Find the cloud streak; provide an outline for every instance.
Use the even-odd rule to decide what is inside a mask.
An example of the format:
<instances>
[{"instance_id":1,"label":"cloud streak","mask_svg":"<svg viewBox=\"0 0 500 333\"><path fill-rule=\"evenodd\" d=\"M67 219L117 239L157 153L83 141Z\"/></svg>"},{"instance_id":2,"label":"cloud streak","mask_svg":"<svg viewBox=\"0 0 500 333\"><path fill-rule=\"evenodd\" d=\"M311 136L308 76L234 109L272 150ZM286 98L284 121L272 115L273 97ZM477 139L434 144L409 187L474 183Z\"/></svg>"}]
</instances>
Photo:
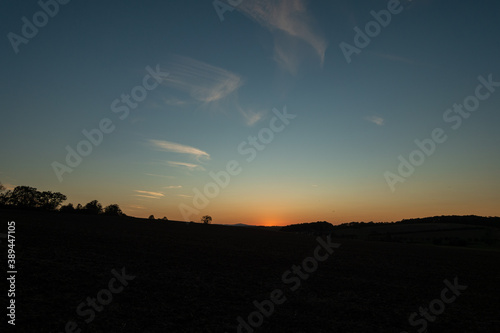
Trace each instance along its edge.
<instances>
[{"instance_id":1,"label":"cloud streak","mask_svg":"<svg viewBox=\"0 0 500 333\"><path fill-rule=\"evenodd\" d=\"M384 119L380 117L376 116L368 116L370 117L365 117L365 121L366 120L375 124L379 126L380 126L384 125Z\"/></svg>"},{"instance_id":2,"label":"cloud streak","mask_svg":"<svg viewBox=\"0 0 500 333\"><path fill-rule=\"evenodd\" d=\"M170 63L168 67L170 75L164 79L163 84L176 89L190 94L191 97L200 102L207 103L215 102L224 98L236 91L242 84L242 80L239 76L224 69L214 66L205 63L188 57L176 55Z\"/></svg>"},{"instance_id":3,"label":"cloud streak","mask_svg":"<svg viewBox=\"0 0 500 333\"><path fill-rule=\"evenodd\" d=\"M159 140L150 140L150 143L156 148L164 151L184 154L188 154L199 158L204 157L202 158L210 159L210 155L208 153L197 148L172 142Z\"/></svg>"},{"instance_id":4,"label":"cloud streak","mask_svg":"<svg viewBox=\"0 0 500 333\"><path fill-rule=\"evenodd\" d=\"M145 207L137 205L130 205L125 208L127 208L131 210L140 210L145 209Z\"/></svg>"},{"instance_id":5,"label":"cloud streak","mask_svg":"<svg viewBox=\"0 0 500 333\"><path fill-rule=\"evenodd\" d=\"M170 178L168 179L174 178L176 177L166 175L162 175L147 173L145 173L145 175L155 177Z\"/></svg>"},{"instance_id":6,"label":"cloud streak","mask_svg":"<svg viewBox=\"0 0 500 333\"><path fill-rule=\"evenodd\" d=\"M144 195L136 195L136 197L139 197L151 199L159 199L159 197Z\"/></svg>"},{"instance_id":7,"label":"cloud streak","mask_svg":"<svg viewBox=\"0 0 500 333\"><path fill-rule=\"evenodd\" d=\"M136 196L148 198L158 199L165 196L164 195L164 194L160 192L155 192L139 190L136 190L134 191L140 194L136 194Z\"/></svg>"},{"instance_id":8,"label":"cloud streak","mask_svg":"<svg viewBox=\"0 0 500 333\"><path fill-rule=\"evenodd\" d=\"M186 93L190 96L188 101L172 96L164 98L164 103L169 106L182 107L188 105L200 105L207 108L211 111L234 110L238 110L244 118L246 125L251 126L258 122L262 117L262 113L254 113L250 110L246 111L241 107L238 101L238 90L243 84L243 80L240 76L225 69L211 65L201 61L180 55L174 55L168 64L169 76L164 79L163 84L176 90L181 92Z\"/></svg>"},{"instance_id":9,"label":"cloud streak","mask_svg":"<svg viewBox=\"0 0 500 333\"><path fill-rule=\"evenodd\" d=\"M304 0L245 0L236 8L253 20L273 33L275 41L274 50L274 58L279 64L292 74L296 74L298 65L303 57L302 48L304 47L297 42L303 42L309 45L319 58L322 66L327 46L327 41L319 31L316 26L315 21L308 11Z\"/></svg>"},{"instance_id":10,"label":"cloud streak","mask_svg":"<svg viewBox=\"0 0 500 333\"><path fill-rule=\"evenodd\" d=\"M205 169L201 166L197 164L181 162L173 161L167 161L168 166L185 168L191 170L199 170L204 171Z\"/></svg>"},{"instance_id":11,"label":"cloud streak","mask_svg":"<svg viewBox=\"0 0 500 333\"><path fill-rule=\"evenodd\" d=\"M266 111L261 111L245 110L241 108L239 108L239 110L244 119L247 126L252 126L258 122L266 115Z\"/></svg>"}]
</instances>

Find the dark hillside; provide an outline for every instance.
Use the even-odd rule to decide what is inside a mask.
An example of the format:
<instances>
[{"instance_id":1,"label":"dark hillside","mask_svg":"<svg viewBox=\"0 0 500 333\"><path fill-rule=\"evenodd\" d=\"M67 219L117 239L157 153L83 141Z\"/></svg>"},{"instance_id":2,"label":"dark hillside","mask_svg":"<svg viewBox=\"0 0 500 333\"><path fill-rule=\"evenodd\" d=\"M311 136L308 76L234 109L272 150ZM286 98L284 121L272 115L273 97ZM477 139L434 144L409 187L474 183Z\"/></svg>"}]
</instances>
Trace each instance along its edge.
<instances>
[{"instance_id":1,"label":"dark hillside","mask_svg":"<svg viewBox=\"0 0 500 333\"><path fill-rule=\"evenodd\" d=\"M406 244L364 242L353 240L336 240L342 245L325 261L319 262L317 269L309 274L295 291L290 290L293 284L283 282L283 274L313 255L318 244L314 236L258 229L147 220L119 217L69 215L12 211L0 211L1 220L16 220L16 248L18 275L16 300L18 313L16 326L17 332L63 332L68 321L75 321L82 332L237 332L238 316L246 319L257 308L251 303L266 301L274 289L281 289L287 299L282 305L278 305L257 331L264 332L385 332L416 331L408 322L410 314L440 296L445 279L452 281L456 276L460 283L469 287L428 327L435 332L493 332L499 325L500 309L494 305L500 296L498 290L500 252ZM77 307L89 297L96 298L100 291L107 288L114 269L119 270L136 277L100 311L95 311L95 318L87 324L76 312Z\"/></svg>"}]
</instances>

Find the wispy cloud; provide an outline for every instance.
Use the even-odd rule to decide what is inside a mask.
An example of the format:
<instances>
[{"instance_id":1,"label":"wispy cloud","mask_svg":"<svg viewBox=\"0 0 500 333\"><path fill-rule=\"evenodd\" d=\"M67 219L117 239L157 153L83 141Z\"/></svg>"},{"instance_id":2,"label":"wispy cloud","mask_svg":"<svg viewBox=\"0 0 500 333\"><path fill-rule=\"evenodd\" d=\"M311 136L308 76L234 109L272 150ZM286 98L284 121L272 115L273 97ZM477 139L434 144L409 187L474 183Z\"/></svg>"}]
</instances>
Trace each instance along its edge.
<instances>
[{"instance_id":1,"label":"wispy cloud","mask_svg":"<svg viewBox=\"0 0 500 333\"><path fill-rule=\"evenodd\" d=\"M242 80L239 76L224 69L214 66L205 63L188 57L176 55L172 59L168 66L170 75L163 80L164 84L171 87L190 94L191 97L200 102L207 103L214 102L224 98L237 90L242 84Z\"/></svg>"},{"instance_id":2,"label":"wispy cloud","mask_svg":"<svg viewBox=\"0 0 500 333\"><path fill-rule=\"evenodd\" d=\"M172 142L159 140L150 140L150 143L158 149L169 152L173 152L177 153L188 154L195 156L197 158L203 157L210 160L210 156L208 153L197 148Z\"/></svg>"},{"instance_id":3,"label":"wispy cloud","mask_svg":"<svg viewBox=\"0 0 500 333\"><path fill-rule=\"evenodd\" d=\"M169 189L179 189L183 187L179 185L175 186L167 186L162 188Z\"/></svg>"},{"instance_id":4,"label":"wispy cloud","mask_svg":"<svg viewBox=\"0 0 500 333\"><path fill-rule=\"evenodd\" d=\"M181 194L177 195L177 196L185 198L192 198L192 196L190 195Z\"/></svg>"},{"instance_id":5,"label":"wispy cloud","mask_svg":"<svg viewBox=\"0 0 500 333\"><path fill-rule=\"evenodd\" d=\"M164 79L163 83L168 86L189 95L188 101L186 100L171 96L164 98L164 103L168 105L177 107L189 105L197 105L215 112L230 112L237 109L243 116L247 125L251 126L258 122L262 116L261 112L252 112L241 107L238 101L238 90L244 83L242 78L238 75L227 70L198 60L183 56L177 55L173 55L167 66L169 70L169 76Z\"/></svg>"},{"instance_id":6,"label":"wispy cloud","mask_svg":"<svg viewBox=\"0 0 500 333\"><path fill-rule=\"evenodd\" d=\"M246 110L246 111L241 108L239 108L240 113L241 113L245 120L246 125L248 126L252 126L258 122L266 115L266 111L260 111Z\"/></svg>"},{"instance_id":7,"label":"wispy cloud","mask_svg":"<svg viewBox=\"0 0 500 333\"><path fill-rule=\"evenodd\" d=\"M272 32L275 40L274 56L276 61L287 70L293 74L296 74L298 66L304 55L303 50L303 46L299 42L307 43L320 59L320 63L323 64L327 46L327 42L316 26L315 21L308 11L304 0L244 0L237 8L259 24Z\"/></svg>"},{"instance_id":8,"label":"wispy cloud","mask_svg":"<svg viewBox=\"0 0 500 333\"><path fill-rule=\"evenodd\" d=\"M173 176L166 175L162 175L147 173L144 175L155 177L170 178L168 179L176 178Z\"/></svg>"},{"instance_id":9,"label":"wispy cloud","mask_svg":"<svg viewBox=\"0 0 500 333\"><path fill-rule=\"evenodd\" d=\"M165 98L163 99L164 103L168 105L176 106L180 106L188 104L188 102L172 96L173 97Z\"/></svg>"},{"instance_id":10,"label":"wispy cloud","mask_svg":"<svg viewBox=\"0 0 500 333\"><path fill-rule=\"evenodd\" d=\"M366 120L375 124L379 126L385 125L384 124L384 119L380 117L376 116L367 116L369 117L365 117L365 121Z\"/></svg>"},{"instance_id":11,"label":"wispy cloud","mask_svg":"<svg viewBox=\"0 0 500 333\"><path fill-rule=\"evenodd\" d=\"M139 190L135 190L135 192L140 193L135 195L135 196L148 198L157 199L164 197L164 194L160 192L155 192Z\"/></svg>"},{"instance_id":12,"label":"wispy cloud","mask_svg":"<svg viewBox=\"0 0 500 333\"><path fill-rule=\"evenodd\" d=\"M159 197L144 195L136 195L136 197L146 198L151 199L159 199Z\"/></svg>"},{"instance_id":13,"label":"wispy cloud","mask_svg":"<svg viewBox=\"0 0 500 333\"><path fill-rule=\"evenodd\" d=\"M131 210L140 210L145 209L145 207L137 205L130 205L125 208L127 208Z\"/></svg>"},{"instance_id":14,"label":"wispy cloud","mask_svg":"<svg viewBox=\"0 0 500 333\"><path fill-rule=\"evenodd\" d=\"M186 168L190 170L199 170L204 171L205 169L201 166L197 164L181 162L173 161L167 161L167 164L171 166L176 167Z\"/></svg>"},{"instance_id":15,"label":"wispy cloud","mask_svg":"<svg viewBox=\"0 0 500 333\"><path fill-rule=\"evenodd\" d=\"M159 197L150 196L144 195L136 195L136 197L144 198L153 199L159 199Z\"/></svg>"}]
</instances>

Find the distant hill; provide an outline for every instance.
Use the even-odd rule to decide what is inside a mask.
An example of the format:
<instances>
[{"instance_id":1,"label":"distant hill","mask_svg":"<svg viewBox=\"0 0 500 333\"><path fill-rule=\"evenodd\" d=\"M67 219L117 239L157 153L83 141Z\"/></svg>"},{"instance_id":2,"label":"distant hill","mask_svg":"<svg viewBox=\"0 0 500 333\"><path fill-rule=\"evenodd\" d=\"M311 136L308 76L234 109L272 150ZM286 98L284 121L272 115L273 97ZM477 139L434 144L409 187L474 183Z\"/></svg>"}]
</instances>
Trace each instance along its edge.
<instances>
[{"instance_id":1,"label":"distant hill","mask_svg":"<svg viewBox=\"0 0 500 333\"><path fill-rule=\"evenodd\" d=\"M256 227L258 226L246 224L240 223L236 223L238 224L224 224L227 226L245 227Z\"/></svg>"},{"instance_id":2,"label":"distant hill","mask_svg":"<svg viewBox=\"0 0 500 333\"><path fill-rule=\"evenodd\" d=\"M335 226L336 229L343 228L349 228L370 227L375 225L400 224L398 223L407 224L426 224L445 223L462 224L478 226L486 226L491 227L500 228L500 217L485 217L473 215L459 216L455 215L443 216L439 216L420 218L404 219L400 221L396 222L352 222L340 224Z\"/></svg>"},{"instance_id":3,"label":"distant hill","mask_svg":"<svg viewBox=\"0 0 500 333\"><path fill-rule=\"evenodd\" d=\"M340 238L369 240L372 241L382 241L412 243L424 243L439 245L468 246L479 247L495 247L500 246L500 217L483 217L472 215L467 216L438 216L422 218L406 219L396 222L384 222L380 223L368 222L352 222L334 226L333 236Z\"/></svg>"},{"instance_id":4,"label":"distant hill","mask_svg":"<svg viewBox=\"0 0 500 333\"><path fill-rule=\"evenodd\" d=\"M280 231L287 232L303 233L313 235L322 235L331 234L336 238L376 241L431 244L440 245L483 247L500 247L500 217L485 217L470 215L468 216L438 216L422 218L406 219L396 222L351 222L338 225L333 225L325 221L289 225L281 228Z\"/></svg>"},{"instance_id":5,"label":"distant hill","mask_svg":"<svg viewBox=\"0 0 500 333\"><path fill-rule=\"evenodd\" d=\"M500 217L485 217L473 215L462 216L452 215L450 216L438 216L422 218L405 219L399 222L402 223L450 223L471 225L478 226L486 226L491 227L500 228Z\"/></svg>"},{"instance_id":6,"label":"distant hill","mask_svg":"<svg viewBox=\"0 0 500 333\"><path fill-rule=\"evenodd\" d=\"M305 233L315 235L324 235L332 233L334 230L334 226L326 221L319 221L317 222L295 224L282 227L279 231L288 232L294 232Z\"/></svg>"}]
</instances>

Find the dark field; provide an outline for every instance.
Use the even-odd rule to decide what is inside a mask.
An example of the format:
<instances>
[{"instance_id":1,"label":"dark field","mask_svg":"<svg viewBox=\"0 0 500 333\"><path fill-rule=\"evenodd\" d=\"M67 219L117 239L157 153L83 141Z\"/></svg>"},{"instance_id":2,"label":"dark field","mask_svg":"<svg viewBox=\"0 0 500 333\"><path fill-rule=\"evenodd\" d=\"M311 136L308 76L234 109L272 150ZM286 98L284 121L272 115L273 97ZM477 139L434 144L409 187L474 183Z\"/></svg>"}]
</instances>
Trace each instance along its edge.
<instances>
[{"instance_id":1,"label":"dark field","mask_svg":"<svg viewBox=\"0 0 500 333\"><path fill-rule=\"evenodd\" d=\"M412 327L408 321L411 313L441 297L445 279L452 281L457 277L459 284L468 286L433 322L428 322L428 332L500 332L499 284L500 280L500 252L495 251L425 245L373 242L339 239L340 246L294 291L289 290L294 284L282 281L282 275L294 265L300 265L305 258L312 257L318 243L315 237L260 229L143 220L139 219L7 211L0 211L3 233L11 220L16 221L16 262L18 271L16 285L16 332L64 332L67 321L75 321L82 332L237 332L239 315L247 320L249 314L257 310L252 302L268 300L273 289L282 289L287 300L276 307L256 332L417 332L422 325ZM89 316L78 316L76 308L89 297L95 298L99 291L107 288L114 269L120 272L124 266L127 275L136 276L100 310L89 324L84 322ZM2 239L3 267L6 272L6 244ZM2 307L6 307L4 288L2 292Z\"/></svg>"}]
</instances>

